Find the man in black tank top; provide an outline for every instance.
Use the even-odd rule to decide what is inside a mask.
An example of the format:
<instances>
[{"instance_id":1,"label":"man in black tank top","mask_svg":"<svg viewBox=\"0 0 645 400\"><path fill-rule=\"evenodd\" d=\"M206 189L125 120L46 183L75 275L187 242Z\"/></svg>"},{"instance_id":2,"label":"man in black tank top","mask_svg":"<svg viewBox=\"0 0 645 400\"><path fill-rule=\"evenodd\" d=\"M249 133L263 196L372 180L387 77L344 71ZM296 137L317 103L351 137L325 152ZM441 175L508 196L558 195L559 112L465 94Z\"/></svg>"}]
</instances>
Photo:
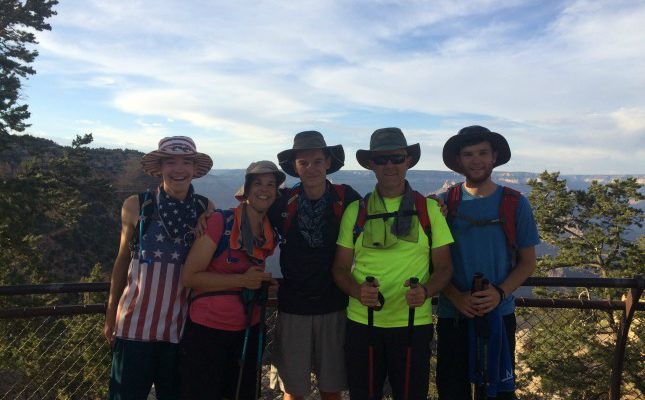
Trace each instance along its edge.
<instances>
[{"instance_id":1,"label":"man in black tank top","mask_svg":"<svg viewBox=\"0 0 645 400\"><path fill-rule=\"evenodd\" d=\"M339 170L344 165L344 152L341 145L327 146L321 133L314 131L306 131L297 134L294 139L293 148L279 153L278 158L281 167L289 175L300 178L300 182L292 188L281 189L280 196L269 213L273 225L278 227L282 236L280 262L283 279L278 292L278 305L279 313L276 342L275 361L285 400L304 399L310 388L310 374L313 365L322 400L340 399L340 392L346 389L346 376L343 359L345 311L348 297L335 285L331 271L334 258L341 214L346 205L360 198L359 194L349 186L332 184L326 176Z\"/></svg>"}]
</instances>

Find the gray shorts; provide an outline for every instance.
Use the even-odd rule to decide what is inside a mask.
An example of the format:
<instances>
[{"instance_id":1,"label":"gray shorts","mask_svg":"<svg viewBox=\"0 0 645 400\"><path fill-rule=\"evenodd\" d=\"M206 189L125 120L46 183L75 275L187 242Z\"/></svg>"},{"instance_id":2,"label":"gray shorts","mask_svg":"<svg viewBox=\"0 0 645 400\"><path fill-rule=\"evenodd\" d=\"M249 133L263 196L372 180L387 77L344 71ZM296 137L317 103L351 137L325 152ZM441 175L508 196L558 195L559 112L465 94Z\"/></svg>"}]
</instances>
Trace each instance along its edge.
<instances>
[{"instance_id":1,"label":"gray shorts","mask_svg":"<svg viewBox=\"0 0 645 400\"><path fill-rule=\"evenodd\" d=\"M325 392L339 392L347 389L347 385L344 352L346 310L320 315L297 315L280 312L278 316L273 358L277 373L273 380L277 379L282 391L297 396L307 395L311 387L311 373L316 374L319 390Z\"/></svg>"}]
</instances>

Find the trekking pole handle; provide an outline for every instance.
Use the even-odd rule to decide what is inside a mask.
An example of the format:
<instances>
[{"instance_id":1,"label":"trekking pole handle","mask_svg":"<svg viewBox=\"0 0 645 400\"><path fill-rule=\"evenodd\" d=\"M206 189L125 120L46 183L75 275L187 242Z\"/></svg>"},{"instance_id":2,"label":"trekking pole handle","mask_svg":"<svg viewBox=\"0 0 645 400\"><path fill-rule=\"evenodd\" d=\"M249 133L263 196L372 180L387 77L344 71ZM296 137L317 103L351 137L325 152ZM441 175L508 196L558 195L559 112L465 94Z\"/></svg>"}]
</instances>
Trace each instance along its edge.
<instances>
[{"instance_id":1,"label":"trekking pole handle","mask_svg":"<svg viewBox=\"0 0 645 400\"><path fill-rule=\"evenodd\" d=\"M482 273L478 272L473 275L473 278L471 288L471 293L477 292L482 290L482 283L484 279Z\"/></svg>"},{"instance_id":2,"label":"trekking pole handle","mask_svg":"<svg viewBox=\"0 0 645 400\"><path fill-rule=\"evenodd\" d=\"M410 277L409 280L410 288L416 288L419 282L419 279L416 277Z\"/></svg>"}]
</instances>

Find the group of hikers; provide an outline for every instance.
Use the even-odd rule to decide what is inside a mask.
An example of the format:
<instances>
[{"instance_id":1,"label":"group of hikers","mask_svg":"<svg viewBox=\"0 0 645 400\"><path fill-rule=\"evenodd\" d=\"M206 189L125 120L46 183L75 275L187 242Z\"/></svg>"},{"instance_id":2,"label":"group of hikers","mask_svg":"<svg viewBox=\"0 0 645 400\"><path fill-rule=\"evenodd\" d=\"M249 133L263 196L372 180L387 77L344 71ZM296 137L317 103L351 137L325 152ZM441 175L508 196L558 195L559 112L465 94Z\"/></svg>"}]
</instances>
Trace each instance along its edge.
<instances>
[{"instance_id":1,"label":"group of hikers","mask_svg":"<svg viewBox=\"0 0 645 400\"><path fill-rule=\"evenodd\" d=\"M331 182L327 177L342 168L346 159L342 145L328 146L322 134L314 130L296 133L292 147L277 154L278 165L266 160L249 164L242 187L235 195L240 205L228 210L216 209L212 202L194 192L191 181L208 173L214 163L208 155L198 152L192 139L182 136L163 138L156 149L141 158L144 172L162 178L159 188L127 198L123 204L120 244L112 275L104 332L113 349L109 391L110 399L146 399L154 383L157 399L258 399L266 328L264 315L268 293L277 290L278 315L272 352L272 378L278 382L286 400L305 399L314 373L321 400L341 399L347 389L351 399L381 399L387 379L394 399L427 400L429 386L431 345L434 329L430 298L438 294L436 385L440 399L514 399L516 318L512 293L533 273L539 238L529 202L519 192L491 181L492 169L509 161L512 154L505 137L482 126L468 126L446 141L442 153L445 165L465 179L437 197L423 195L410 186L405 174L420 161L420 144L409 144L399 128L380 128L371 135L369 149L356 151L357 162L376 176L375 190L363 196L347 185ZM265 261L280 246L281 283L265 270ZM300 180L294 187L282 187L287 174Z\"/></svg>"}]
</instances>

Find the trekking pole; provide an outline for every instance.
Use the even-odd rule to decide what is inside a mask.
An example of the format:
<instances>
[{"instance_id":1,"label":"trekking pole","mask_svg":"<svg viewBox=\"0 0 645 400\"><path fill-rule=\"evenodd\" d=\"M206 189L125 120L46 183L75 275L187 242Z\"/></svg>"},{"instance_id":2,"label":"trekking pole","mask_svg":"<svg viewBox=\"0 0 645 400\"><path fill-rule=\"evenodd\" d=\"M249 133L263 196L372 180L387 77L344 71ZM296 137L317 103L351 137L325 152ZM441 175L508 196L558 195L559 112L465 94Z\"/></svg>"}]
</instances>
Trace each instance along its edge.
<instances>
[{"instance_id":1,"label":"trekking pole","mask_svg":"<svg viewBox=\"0 0 645 400\"><path fill-rule=\"evenodd\" d=\"M408 324L407 349L405 370L404 391L404 400L408 400L409 396L410 373L412 352L412 343L414 331L415 307L410 307L409 309ZM412 289L417 287L419 280L417 277L412 277L409 279L410 287Z\"/></svg>"},{"instance_id":2,"label":"trekking pole","mask_svg":"<svg viewBox=\"0 0 645 400\"><path fill-rule=\"evenodd\" d=\"M471 395L473 400L477 400L481 398L481 393L480 384L483 380L483 371L481 363L481 355L480 351L481 343L481 317L475 317L474 321L475 331L475 363L476 369L475 378L476 382L472 383L471 388ZM478 272L473 275L471 287L471 294L480 291L482 287L483 273Z\"/></svg>"},{"instance_id":3,"label":"trekking pole","mask_svg":"<svg viewBox=\"0 0 645 400\"><path fill-rule=\"evenodd\" d=\"M481 386L481 390L480 399L486 400L488 398L487 391L488 383L489 379L488 374L488 356L489 334L489 328L488 317L486 314L482 319L481 333L482 337L483 346L482 347L483 354L482 367L482 373L483 381ZM489 287L489 279L482 279L482 285L481 290L487 290Z\"/></svg>"},{"instance_id":4,"label":"trekking pole","mask_svg":"<svg viewBox=\"0 0 645 400\"><path fill-rule=\"evenodd\" d=\"M266 325L266 305L268 298L268 292L269 282L263 280L258 297L258 302L260 306L260 318L258 332L259 330L258 339L257 364L256 363L257 372L255 396L255 399L259 399L261 386L262 370L262 362L264 347L264 340Z\"/></svg>"},{"instance_id":5,"label":"trekking pole","mask_svg":"<svg viewBox=\"0 0 645 400\"><path fill-rule=\"evenodd\" d=\"M374 379L373 370L374 366L373 353L373 315L374 311L372 307L368 307L368 373L368 399L370 400L374 399ZM366 282L373 286L374 286L374 276L366 276Z\"/></svg>"},{"instance_id":6,"label":"trekking pole","mask_svg":"<svg viewBox=\"0 0 645 400\"><path fill-rule=\"evenodd\" d=\"M246 323L241 356L238 363L239 365L239 371L236 391L235 400L239 400L243 374L245 363L251 324L252 319L255 294L253 290L247 289L243 289L240 296L246 315Z\"/></svg>"}]
</instances>

